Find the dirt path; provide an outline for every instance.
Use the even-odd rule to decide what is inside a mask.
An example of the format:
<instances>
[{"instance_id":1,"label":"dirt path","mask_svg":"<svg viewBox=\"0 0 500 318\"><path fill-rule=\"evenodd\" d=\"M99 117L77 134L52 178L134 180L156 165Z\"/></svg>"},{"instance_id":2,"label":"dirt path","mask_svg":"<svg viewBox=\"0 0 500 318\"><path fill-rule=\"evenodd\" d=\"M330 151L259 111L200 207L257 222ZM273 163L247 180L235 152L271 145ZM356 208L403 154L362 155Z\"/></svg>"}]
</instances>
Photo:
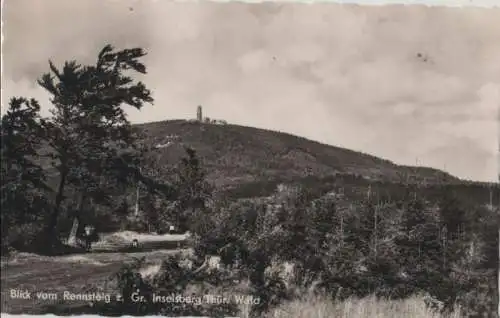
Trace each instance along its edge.
<instances>
[{"instance_id":1,"label":"dirt path","mask_svg":"<svg viewBox=\"0 0 500 318\"><path fill-rule=\"evenodd\" d=\"M10 298L11 289L24 290L35 292L40 291L61 294L65 291L77 293L91 289L113 291L111 286L105 283L107 279L119 270L123 264L131 262L136 258L146 257L146 264L159 264L166 255L182 252L187 250L158 250L149 252L129 253L92 253L63 256L48 257L31 254L20 253L8 261L2 261L1 284L1 291L2 311L13 314L20 313L36 313L41 311L45 306L61 302L50 300L38 300L32 293L32 299L28 300Z\"/></svg>"}]
</instances>

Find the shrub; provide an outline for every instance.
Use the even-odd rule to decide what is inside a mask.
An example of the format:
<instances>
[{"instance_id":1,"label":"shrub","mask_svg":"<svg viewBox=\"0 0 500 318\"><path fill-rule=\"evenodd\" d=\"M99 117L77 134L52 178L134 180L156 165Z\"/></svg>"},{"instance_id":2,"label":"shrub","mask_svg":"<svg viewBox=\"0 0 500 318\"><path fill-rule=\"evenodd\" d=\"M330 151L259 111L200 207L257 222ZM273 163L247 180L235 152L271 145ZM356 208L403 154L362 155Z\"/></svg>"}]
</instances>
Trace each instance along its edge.
<instances>
[{"instance_id":1,"label":"shrub","mask_svg":"<svg viewBox=\"0 0 500 318\"><path fill-rule=\"evenodd\" d=\"M223 284L226 280L226 273L215 271L204 271L196 272L188 266L182 264L195 262L191 257L183 255L171 255L164 260L158 273L145 279L140 273L140 269L145 263L145 258L137 259L132 263L123 266L111 279L117 282L117 286L123 301L116 301L110 304L104 304L98 308L93 308L94 312L105 313L113 315L166 315L170 316L185 315L195 315L217 317L238 314L238 309L235 304L213 304L202 302L153 302L153 294L166 296L173 295L191 296L193 300L201 296L190 292L194 286L210 283L216 286ZM144 297L144 302L135 302L131 300L132 293L136 293Z\"/></svg>"},{"instance_id":2,"label":"shrub","mask_svg":"<svg viewBox=\"0 0 500 318\"><path fill-rule=\"evenodd\" d=\"M43 231L43 227L41 222L32 222L30 223L20 224L11 226L6 237L2 239L2 245L8 246L12 248L20 251L31 252L37 252L43 250L43 246L45 241L43 238L44 233Z\"/></svg>"}]
</instances>

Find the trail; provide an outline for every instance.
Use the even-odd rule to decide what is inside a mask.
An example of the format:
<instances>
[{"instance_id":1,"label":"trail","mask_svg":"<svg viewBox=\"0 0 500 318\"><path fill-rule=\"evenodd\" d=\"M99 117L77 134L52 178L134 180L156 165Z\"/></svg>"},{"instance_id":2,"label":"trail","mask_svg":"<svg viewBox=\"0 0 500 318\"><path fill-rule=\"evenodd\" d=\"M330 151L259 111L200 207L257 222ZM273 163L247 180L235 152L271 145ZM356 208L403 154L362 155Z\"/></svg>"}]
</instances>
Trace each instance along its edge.
<instances>
[{"instance_id":1,"label":"trail","mask_svg":"<svg viewBox=\"0 0 500 318\"><path fill-rule=\"evenodd\" d=\"M124 264L130 263L139 258L145 257L145 263L139 271L145 276L153 274L158 270L161 263L167 255L179 253L188 253L189 249L183 248L190 233L182 234L167 234L163 235L139 233L130 231L125 231L101 235L99 242L92 245L92 250L88 254L82 251L73 254L61 256L45 256L29 253L18 253L7 259L2 257L1 264L1 290L2 312L31 314L44 313L43 308L54 303L50 301L34 299L28 300L11 298L10 289L25 290L33 292L42 291L61 295L65 291L76 293L94 291L117 292L116 283L111 280ZM131 243L136 238L140 243L139 249L135 252L130 250ZM59 305L68 305L59 301Z\"/></svg>"},{"instance_id":2,"label":"trail","mask_svg":"<svg viewBox=\"0 0 500 318\"><path fill-rule=\"evenodd\" d=\"M110 252L106 253L95 252L91 253L50 257L27 253L19 253L9 260L2 260L1 283L2 312L7 312L12 314L29 313L39 313L44 306L51 305L50 301L14 299L10 297L10 289L51 292L62 294L65 290L76 293L89 290L105 290L110 292L115 290L113 284L109 282L109 278L117 272L124 264L132 262L136 258L146 257L146 272L158 266L167 255L171 254L188 252L187 249L168 250L164 249L155 251L131 253Z\"/></svg>"},{"instance_id":3,"label":"trail","mask_svg":"<svg viewBox=\"0 0 500 318\"><path fill-rule=\"evenodd\" d=\"M28 253L20 253L16 255L10 260L6 261L2 261L2 267L1 280L6 282L11 285L16 283L20 283L31 277L36 277L39 282L44 281L61 272L61 269L67 269L69 275L73 276L77 273L82 274L77 270L81 268L88 270L90 275L101 267L107 268L116 266L121 267L123 264L131 262L135 259L139 258L146 257L146 264L160 262L165 256L189 251L185 249L168 250L166 249L146 252L126 253L106 253L94 252L83 254L56 256L44 256ZM57 284L53 280L50 284Z\"/></svg>"}]
</instances>

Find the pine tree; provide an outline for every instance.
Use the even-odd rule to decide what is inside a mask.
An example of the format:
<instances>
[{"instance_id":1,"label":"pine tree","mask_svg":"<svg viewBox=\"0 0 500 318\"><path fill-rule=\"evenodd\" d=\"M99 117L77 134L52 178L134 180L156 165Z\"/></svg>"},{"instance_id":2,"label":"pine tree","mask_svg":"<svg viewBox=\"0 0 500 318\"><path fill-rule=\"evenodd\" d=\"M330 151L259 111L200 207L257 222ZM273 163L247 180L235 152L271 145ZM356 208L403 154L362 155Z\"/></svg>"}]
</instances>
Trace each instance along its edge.
<instances>
[{"instance_id":1,"label":"pine tree","mask_svg":"<svg viewBox=\"0 0 500 318\"><path fill-rule=\"evenodd\" d=\"M11 98L6 114L2 116L1 125L1 177L2 181L1 192L1 200L2 246L6 247L10 244L8 236L15 226L30 222L37 222L44 217L46 212L49 207L46 198L51 189L46 184L46 176L41 166L34 162L39 156L39 151L44 133L40 116L40 105L33 99Z\"/></svg>"},{"instance_id":2,"label":"pine tree","mask_svg":"<svg viewBox=\"0 0 500 318\"><path fill-rule=\"evenodd\" d=\"M60 176L53 209L47 227L48 241L54 243L57 235L56 226L62 203L65 198L65 189L69 184L79 190L84 199L90 197L103 201L102 176L106 175L115 179L120 183L127 182L134 174L134 152L130 150L134 141L134 135L122 105L128 105L140 110L145 103L152 103L153 99L142 82L136 82L124 73L132 71L144 74L146 70L144 65L138 60L146 54L142 49L138 48L116 51L108 44L100 51L96 65L82 66L75 61L66 62L60 71L50 60L49 63L51 72L43 75L37 83L52 95L51 101L54 107L52 115L46 123L47 138L55 160L54 168L58 171Z\"/></svg>"},{"instance_id":3,"label":"pine tree","mask_svg":"<svg viewBox=\"0 0 500 318\"><path fill-rule=\"evenodd\" d=\"M187 156L181 159L181 163L177 171L177 179L175 183L175 186L177 190L177 222L181 229L182 230L189 230L189 222L192 221L204 219L202 213L207 210L207 205L212 196L212 188L206 181L205 171L201 167L201 163L194 149L187 147L185 149Z\"/></svg>"}]
</instances>

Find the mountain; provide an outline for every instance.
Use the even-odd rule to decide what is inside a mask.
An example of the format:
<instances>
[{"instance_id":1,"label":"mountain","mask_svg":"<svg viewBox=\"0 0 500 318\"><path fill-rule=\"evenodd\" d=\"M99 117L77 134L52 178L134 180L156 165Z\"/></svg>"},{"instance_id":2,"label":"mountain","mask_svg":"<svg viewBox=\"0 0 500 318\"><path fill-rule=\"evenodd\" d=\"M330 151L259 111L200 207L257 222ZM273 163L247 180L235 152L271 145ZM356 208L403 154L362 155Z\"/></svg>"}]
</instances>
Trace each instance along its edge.
<instances>
[{"instance_id":1,"label":"mountain","mask_svg":"<svg viewBox=\"0 0 500 318\"><path fill-rule=\"evenodd\" d=\"M190 146L196 150L208 175L209 180L222 187L252 183L258 183L270 181L291 181L310 178L330 178L334 176L350 176L373 181L396 183L408 182L413 183L438 184L444 183L451 184L462 183L460 179L442 171L433 168L404 166L370 155L321 143L285 133L236 125L203 123L195 121L173 120L134 125L142 136L142 140L148 147L156 148L147 155L159 165L175 164L185 155L184 146Z\"/></svg>"},{"instance_id":2,"label":"mountain","mask_svg":"<svg viewBox=\"0 0 500 318\"><path fill-rule=\"evenodd\" d=\"M462 180L438 169L400 165L371 155L325 144L289 134L275 131L235 125L207 123L183 120L171 120L133 125L140 137L139 141L152 150L145 154L148 164L160 178L170 179L173 166L177 165L186 154L185 147L191 147L195 149L210 182L215 185L220 192L233 199L264 197L268 196L274 192L279 184L288 183L299 184L319 194L335 191L342 191L354 199L366 196L368 190L374 195L392 200L404 194L407 188L405 184L418 185L425 197L437 197L445 186L458 196L477 203L500 202L500 183L492 184ZM50 159L42 157L37 160L48 170L49 184L55 187L59 179L58 174L50 165ZM136 189L130 189L128 196L133 197Z\"/></svg>"},{"instance_id":3,"label":"mountain","mask_svg":"<svg viewBox=\"0 0 500 318\"><path fill-rule=\"evenodd\" d=\"M219 194L230 200L265 198L273 194L281 183L301 185L317 197L333 192L342 193L352 202L365 199L368 193L382 201L391 202L402 199L407 195L408 185L417 186L419 194L432 201L439 200L445 188L455 196L467 201L470 206L500 203L500 184L491 184L462 180L447 173L433 168L404 166L370 155L321 143L281 132L227 124L213 124L182 120L173 120L133 125L138 133L140 142L152 150L144 155L147 163L144 168L164 179L171 180L172 170L186 155L185 147L190 147L195 149L210 182L215 185ZM39 161L48 171L50 185L55 188L58 183L59 175L50 165L50 159L42 156ZM135 186L123 193L131 205L135 202L136 192Z\"/></svg>"}]
</instances>

